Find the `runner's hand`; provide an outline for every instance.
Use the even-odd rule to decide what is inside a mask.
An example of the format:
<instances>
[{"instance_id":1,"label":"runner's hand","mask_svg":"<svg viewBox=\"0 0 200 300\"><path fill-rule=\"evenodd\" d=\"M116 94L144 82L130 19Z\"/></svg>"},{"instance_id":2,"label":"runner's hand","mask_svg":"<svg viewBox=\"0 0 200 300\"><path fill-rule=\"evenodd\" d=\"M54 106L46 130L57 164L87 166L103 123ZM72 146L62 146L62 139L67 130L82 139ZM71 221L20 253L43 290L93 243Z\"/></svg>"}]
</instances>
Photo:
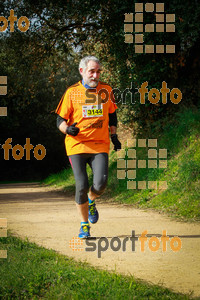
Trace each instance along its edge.
<instances>
[{"instance_id":1,"label":"runner's hand","mask_svg":"<svg viewBox=\"0 0 200 300\"><path fill-rule=\"evenodd\" d=\"M111 134L111 138L112 142L114 145L114 150L116 151L121 149L121 144L119 140L118 139L117 134Z\"/></svg>"},{"instance_id":2,"label":"runner's hand","mask_svg":"<svg viewBox=\"0 0 200 300\"><path fill-rule=\"evenodd\" d=\"M66 133L70 135L75 136L79 133L80 129L77 127L75 127L77 123L78 122L74 123L70 126L68 127L67 128Z\"/></svg>"}]
</instances>

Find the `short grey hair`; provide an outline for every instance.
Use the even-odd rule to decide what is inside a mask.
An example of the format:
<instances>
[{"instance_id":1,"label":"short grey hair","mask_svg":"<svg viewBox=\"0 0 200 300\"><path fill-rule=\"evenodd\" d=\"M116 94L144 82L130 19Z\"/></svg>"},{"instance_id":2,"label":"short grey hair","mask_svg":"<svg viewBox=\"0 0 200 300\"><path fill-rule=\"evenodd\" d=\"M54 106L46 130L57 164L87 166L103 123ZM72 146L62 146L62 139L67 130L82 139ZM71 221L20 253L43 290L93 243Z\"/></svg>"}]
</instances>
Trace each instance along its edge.
<instances>
[{"instance_id":1,"label":"short grey hair","mask_svg":"<svg viewBox=\"0 0 200 300\"><path fill-rule=\"evenodd\" d=\"M84 71L86 67L87 69L87 66L89 62L90 61L94 61L99 64L102 69L102 66L99 59L97 57L93 56L89 55L91 56L86 56L82 58L79 64L79 70L81 67Z\"/></svg>"}]
</instances>

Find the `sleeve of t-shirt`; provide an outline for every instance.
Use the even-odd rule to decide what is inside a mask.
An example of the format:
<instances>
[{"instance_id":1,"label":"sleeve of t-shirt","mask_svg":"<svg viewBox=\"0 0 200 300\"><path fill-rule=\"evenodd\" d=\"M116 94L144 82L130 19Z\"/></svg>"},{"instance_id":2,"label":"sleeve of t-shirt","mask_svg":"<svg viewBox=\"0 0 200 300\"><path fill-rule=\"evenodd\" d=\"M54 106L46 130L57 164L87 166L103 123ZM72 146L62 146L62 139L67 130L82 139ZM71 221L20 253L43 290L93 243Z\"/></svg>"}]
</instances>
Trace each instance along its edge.
<instances>
[{"instance_id":1,"label":"sleeve of t-shirt","mask_svg":"<svg viewBox=\"0 0 200 300\"><path fill-rule=\"evenodd\" d=\"M71 91L67 90L66 91L62 97L59 103L55 112L60 116L65 119L69 119L70 117L70 115L73 111L73 107L72 102L70 96L70 92Z\"/></svg>"},{"instance_id":2,"label":"sleeve of t-shirt","mask_svg":"<svg viewBox=\"0 0 200 300\"><path fill-rule=\"evenodd\" d=\"M115 102L115 100L113 91L111 89L112 92L110 92L109 103L109 113L114 113L117 108L118 108Z\"/></svg>"}]
</instances>

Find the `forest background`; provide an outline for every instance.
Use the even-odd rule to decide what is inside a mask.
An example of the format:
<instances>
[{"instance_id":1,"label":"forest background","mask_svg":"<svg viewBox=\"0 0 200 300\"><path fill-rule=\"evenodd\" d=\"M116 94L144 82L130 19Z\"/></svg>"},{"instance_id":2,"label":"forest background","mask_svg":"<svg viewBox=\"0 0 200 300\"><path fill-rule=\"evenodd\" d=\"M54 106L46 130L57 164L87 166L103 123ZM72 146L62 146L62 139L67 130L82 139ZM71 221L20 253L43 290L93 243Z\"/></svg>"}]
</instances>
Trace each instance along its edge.
<instances>
[{"instance_id":1,"label":"forest background","mask_svg":"<svg viewBox=\"0 0 200 300\"><path fill-rule=\"evenodd\" d=\"M158 103L154 105L147 100L145 104L141 104L137 95L133 105L128 94L126 104L121 103L116 93L116 100L118 104L118 120L132 130L133 134L144 138L149 137L159 137L167 126L178 126L178 116L199 112L200 98L200 74L199 70L200 60L200 7L197 0L185 1L175 0L165 1L165 13L175 14L175 33L144 33L144 44L175 44L175 54L144 54L135 53L133 43L125 43L124 23L125 13L135 13L135 1L124 0L88 1L68 1L64 0L50 1L0 1L0 15L8 19L12 8L17 17L26 16L30 21L30 28L25 32L20 32L15 21L15 32L10 32L10 25L4 32L0 32L0 76L7 76L8 80L7 85L8 91L6 96L0 96L1 107L7 107L8 116L0 117L0 144L3 145L8 138L12 138L12 147L18 144L24 146L28 137L33 147L41 143L46 149L46 155L44 159L37 161L32 152L30 160L26 160L25 156L20 160L13 159L11 149L9 160L4 160L4 151L0 146L1 181L32 180L40 180L67 167L69 163L65 153L63 136L56 127L56 116L54 112L66 88L81 79L78 69L79 62L82 57L89 54L96 55L102 61L104 68L101 80L122 91L132 87L139 88L143 82L148 81L148 89L154 88L161 89L163 80L167 83L169 89L178 88L182 93L182 101L176 105L168 99L167 104ZM155 12L144 14L144 24L155 23Z\"/></svg>"}]
</instances>

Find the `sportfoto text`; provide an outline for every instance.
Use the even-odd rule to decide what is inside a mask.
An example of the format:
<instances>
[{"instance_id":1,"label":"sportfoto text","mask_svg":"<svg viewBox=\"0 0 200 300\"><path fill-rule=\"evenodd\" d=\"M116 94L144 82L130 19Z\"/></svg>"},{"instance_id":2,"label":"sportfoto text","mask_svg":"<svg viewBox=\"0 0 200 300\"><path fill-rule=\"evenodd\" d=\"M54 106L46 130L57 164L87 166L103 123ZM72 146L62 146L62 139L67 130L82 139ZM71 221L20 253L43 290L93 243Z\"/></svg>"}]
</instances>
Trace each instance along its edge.
<instances>
[{"instance_id":1,"label":"sportfoto text","mask_svg":"<svg viewBox=\"0 0 200 300\"><path fill-rule=\"evenodd\" d=\"M14 15L14 11L12 8L10 11L10 17L9 15L8 20L3 16L0 16L0 24L2 23L4 24L0 25L0 32L4 32L7 29L8 25L8 21L10 22L10 32L14 32L14 22L17 21L17 16ZM18 21L17 24L18 28L21 32L25 32L29 29L30 23L29 19L25 16L21 16Z\"/></svg>"},{"instance_id":2,"label":"sportfoto text","mask_svg":"<svg viewBox=\"0 0 200 300\"><path fill-rule=\"evenodd\" d=\"M4 151L4 160L9 160L10 156L9 155L11 149L12 157L16 160L21 160L24 156L24 151L26 154L26 160L30 160L31 154L30 155L32 149L33 151L33 155L36 160L42 160L46 155L46 149L43 145L39 144L34 147L30 142L30 138L26 138L26 144L23 146L18 144L13 147L12 146L12 138L8 138L2 146L2 148Z\"/></svg>"},{"instance_id":3,"label":"sportfoto text","mask_svg":"<svg viewBox=\"0 0 200 300\"><path fill-rule=\"evenodd\" d=\"M145 104L146 98L153 104L157 104L161 99L162 104L167 104L167 102L170 98L170 101L174 104L178 104L182 99L182 92L177 88L173 88L170 92L170 90L171 89L167 88L167 83L163 80L162 85L160 92L158 89L154 88L148 90L147 85L148 87L148 83L147 81L143 83L142 84L140 88L134 88L131 82L131 88L127 88L123 91L121 91L117 88L113 88L110 94L111 101L113 99L116 104L120 103L120 102L125 105L127 101L126 97L128 93L130 94L131 98L131 103L133 104L137 103L135 98L138 94L139 92L140 96L140 102L141 104ZM107 89L103 88L98 91L98 95L96 100L96 96L93 92L97 90L93 88L91 92L90 89L86 89L85 95L87 98L85 102L86 103L95 104L97 99L99 105L100 104L105 103L108 101L109 97L109 93ZM134 91L137 90L137 92ZM161 97L162 94L162 99Z\"/></svg>"},{"instance_id":4,"label":"sportfoto text","mask_svg":"<svg viewBox=\"0 0 200 300\"><path fill-rule=\"evenodd\" d=\"M124 253L126 250L126 246L128 241L130 240L131 242L131 246L132 252L135 252L135 246L137 240L137 243L139 239L140 245L140 251L143 252L145 251L145 247L149 248L150 251L155 252L159 250L161 245L162 249L162 253L167 251L167 242L169 242L170 249L175 252L177 252L181 249L182 245L181 239L179 237L175 236L170 239L167 235L165 230L162 231L162 235L160 239L158 237L154 236L148 239L146 235L147 235L147 230L143 231L141 235L139 237L135 236L135 232L133 229L132 234L131 238L127 237L120 239L119 237L115 237L111 238L110 243L109 242L108 238L104 237L102 237L96 241L97 239L98 238L86 239L85 242L88 247L86 247L84 251L91 252L97 251L97 257L101 259L101 253L107 251L109 247L110 247L112 251L116 252L120 250L121 249Z\"/></svg>"}]
</instances>

